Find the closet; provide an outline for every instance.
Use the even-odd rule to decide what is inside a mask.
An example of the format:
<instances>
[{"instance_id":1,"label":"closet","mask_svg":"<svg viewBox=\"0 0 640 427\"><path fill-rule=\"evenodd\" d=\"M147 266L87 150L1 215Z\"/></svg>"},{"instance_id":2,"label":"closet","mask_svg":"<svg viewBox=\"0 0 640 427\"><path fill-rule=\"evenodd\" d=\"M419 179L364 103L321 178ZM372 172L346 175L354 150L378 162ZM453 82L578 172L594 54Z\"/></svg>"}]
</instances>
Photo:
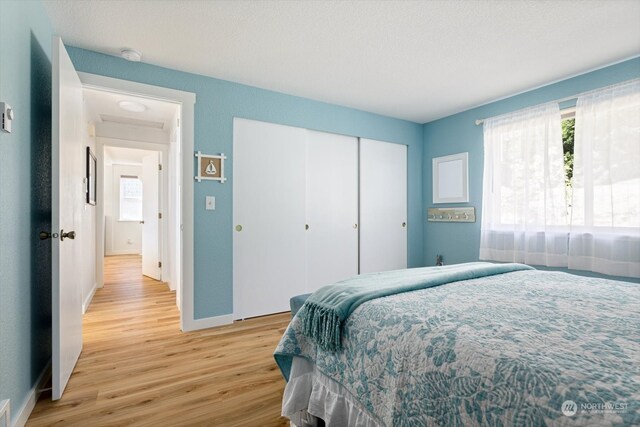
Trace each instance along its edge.
<instances>
[{"instance_id":1,"label":"closet","mask_svg":"<svg viewBox=\"0 0 640 427\"><path fill-rule=\"evenodd\" d=\"M234 118L233 175L233 283L234 319L247 318L289 310L289 298L295 295L312 292L324 285L351 277L359 273L406 268L406 146L244 119Z\"/></svg>"}]
</instances>

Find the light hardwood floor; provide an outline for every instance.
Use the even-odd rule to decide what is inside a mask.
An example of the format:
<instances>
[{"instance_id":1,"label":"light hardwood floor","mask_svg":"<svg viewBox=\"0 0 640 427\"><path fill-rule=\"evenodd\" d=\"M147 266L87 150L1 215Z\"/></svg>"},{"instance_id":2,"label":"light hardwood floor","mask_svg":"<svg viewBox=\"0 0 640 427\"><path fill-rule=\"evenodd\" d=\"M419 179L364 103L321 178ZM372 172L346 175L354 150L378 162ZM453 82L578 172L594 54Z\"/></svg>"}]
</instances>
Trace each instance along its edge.
<instances>
[{"instance_id":1,"label":"light hardwood floor","mask_svg":"<svg viewBox=\"0 0 640 427\"><path fill-rule=\"evenodd\" d=\"M289 423L279 415L284 382L274 361L272 354L289 321L290 315L286 313L238 322L232 325L182 334L179 328L179 313L175 304L175 295L165 284L142 276L140 256L118 256L105 259L105 286L97 291L84 318L83 327L84 348L61 401L51 402L50 393L43 392L26 426L285 426Z\"/></svg>"}]
</instances>

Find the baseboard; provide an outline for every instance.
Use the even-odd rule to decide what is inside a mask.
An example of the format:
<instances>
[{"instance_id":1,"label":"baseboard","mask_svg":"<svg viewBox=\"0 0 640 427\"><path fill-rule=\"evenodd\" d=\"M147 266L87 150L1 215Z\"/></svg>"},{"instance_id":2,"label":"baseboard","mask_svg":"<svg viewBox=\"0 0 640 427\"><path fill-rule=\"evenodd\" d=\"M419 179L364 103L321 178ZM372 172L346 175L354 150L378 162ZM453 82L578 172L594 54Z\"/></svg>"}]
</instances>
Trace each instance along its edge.
<instances>
[{"instance_id":1,"label":"baseboard","mask_svg":"<svg viewBox=\"0 0 640 427\"><path fill-rule=\"evenodd\" d=\"M130 255L141 255L141 254L140 250L113 250L111 251L105 252L105 256Z\"/></svg>"},{"instance_id":2,"label":"baseboard","mask_svg":"<svg viewBox=\"0 0 640 427\"><path fill-rule=\"evenodd\" d=\"M183 332L193 331L203 329L232 324L233 322L233 314L212 317L200 319L192 319L190 320L184 319L182 328Z\"/></svg>"},{"instance_id":3,"label":"baseboard","mask_svg":"<svg viewBox=\"0 0 640 427\"><path fill-rule=\"evenodd\" d=\"M5 399L1 401L0 402L0 426L4 427L8 427L10 426L11 418L10 405L10 401L9 399Z\"/></svg>"},{"instance_id":4,"label":"baseboard","mask_svg":"<svg viewBox=\"0 0 640 427\"><path fill-rule=\"evenodd\" d=\"M32 388L28 393L24 403L21 408L16 411L13 421L12 427L24 427L30 415L33 410L40 395L40 392L44 387L51 376L51 360L43 370Z\"/></svg>"},{"instance_id":5,"label":"baseboard","mask_svg":"<svg viewBox=\"0 0 640 427\"><path fill-rule=\"evenodd\" d=\"M82 313L85 314L91 302L93 297L95 294L97 290L97 283L94 283L92 288L91 290L83 302L82 309Z\"/></svg>"}]
</instances>

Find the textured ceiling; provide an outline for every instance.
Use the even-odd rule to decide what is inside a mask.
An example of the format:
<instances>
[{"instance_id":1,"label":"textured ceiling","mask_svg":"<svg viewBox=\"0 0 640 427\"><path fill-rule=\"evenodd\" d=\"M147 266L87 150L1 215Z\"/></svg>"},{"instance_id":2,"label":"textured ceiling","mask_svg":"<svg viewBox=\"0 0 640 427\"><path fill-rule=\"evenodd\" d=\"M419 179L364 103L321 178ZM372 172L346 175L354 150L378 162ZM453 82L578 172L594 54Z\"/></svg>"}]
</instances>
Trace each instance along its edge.
<instances>
[{"instance_id":1,"label":"textured ceiling","mask_svg":"<svg viewBox=\"0 0 640 427\"><path fill-rule=\"evenodd\" d=\"M272 1L138 0L134 1L98 0L56 0L44 2L55 31L67 44L100 52L116 55L125 46L143 51L143 62L214 77L422 123L632 57L640 54L640 0L546 0L348 1Z\"/></svg>"}]
</instances>

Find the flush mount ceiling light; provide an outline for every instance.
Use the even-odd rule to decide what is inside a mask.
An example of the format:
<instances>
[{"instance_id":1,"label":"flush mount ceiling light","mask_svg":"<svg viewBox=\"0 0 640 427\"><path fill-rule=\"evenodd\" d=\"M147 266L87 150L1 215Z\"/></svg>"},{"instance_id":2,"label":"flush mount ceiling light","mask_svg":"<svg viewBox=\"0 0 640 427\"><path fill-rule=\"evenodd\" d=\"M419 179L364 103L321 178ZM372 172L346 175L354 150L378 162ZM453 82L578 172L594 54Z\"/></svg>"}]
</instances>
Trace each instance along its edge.
<instances>
[{"instance_id":1,"label":"flush mount ceiling light","mask_svg":"<svg viewBox=\"0 0 640 427\"><path fill-rule=\"evenodd\" d=\"M133 101L128 101L124 100L118 102L119 107L124 110L132 112L143 112L147 110L147 106L139 102Z\"/></svg>"},{"instance_id":2,"label":"flush mount ceiling light","mask_svg":"<svg viewBox=\"0 0 640 427\"><path fill-rule=\"evenodd\" d=\"M121 56L128 61L137 62L141 61L142 55L142 53L134 49L129 48L125 48L121 50Z\"/></svg>"}]
</instances>

